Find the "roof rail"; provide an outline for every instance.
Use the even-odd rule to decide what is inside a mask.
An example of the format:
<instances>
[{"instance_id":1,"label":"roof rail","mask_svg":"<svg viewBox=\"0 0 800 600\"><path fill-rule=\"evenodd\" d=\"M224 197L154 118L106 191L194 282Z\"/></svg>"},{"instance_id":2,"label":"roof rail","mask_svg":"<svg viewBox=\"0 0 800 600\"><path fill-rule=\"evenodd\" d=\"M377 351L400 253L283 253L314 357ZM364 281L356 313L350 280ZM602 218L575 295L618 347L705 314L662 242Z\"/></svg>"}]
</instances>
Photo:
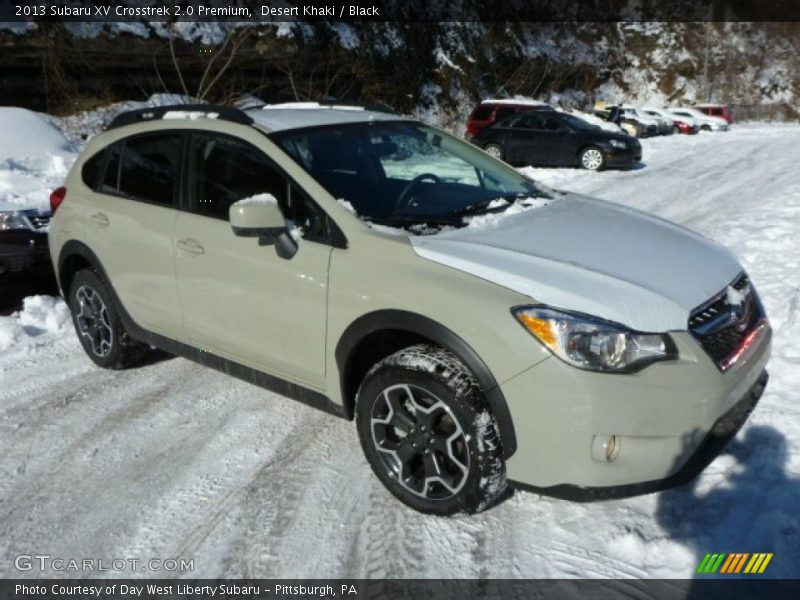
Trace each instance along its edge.
<instances>
[{"instance_id":1,"label":"roof rail","mask_svg":"<svg viewBox=\"0 0 800 600\"><path fill-rule=\"evenodd\" d=\"M212 118L248 125L253 123L253 119L248 116L244 111L234 107L209 104L180 104L174 105L158 106L132 110L121 113L114 118L106 128L108 130L132 124L163 119L170 112L177 114L167 118L181 118L179 113L196 113L186 115L186 118L196 118L205 116Z\"/></svg>"},{"instance_id":2,"label":"roof rail","mask_svg":"<svg viewBox=\"0 0 800 600\"><path fill-rule=\"evenodd\" d=\"M328 106L333 108L340 107L353 107L362 108L367 111L380 112L392 114L396 114L396 111L392 107L382 103L369 103L351 102L335 100L323 100L319 102L319 106Z\"/></svg>"}]
</instances>

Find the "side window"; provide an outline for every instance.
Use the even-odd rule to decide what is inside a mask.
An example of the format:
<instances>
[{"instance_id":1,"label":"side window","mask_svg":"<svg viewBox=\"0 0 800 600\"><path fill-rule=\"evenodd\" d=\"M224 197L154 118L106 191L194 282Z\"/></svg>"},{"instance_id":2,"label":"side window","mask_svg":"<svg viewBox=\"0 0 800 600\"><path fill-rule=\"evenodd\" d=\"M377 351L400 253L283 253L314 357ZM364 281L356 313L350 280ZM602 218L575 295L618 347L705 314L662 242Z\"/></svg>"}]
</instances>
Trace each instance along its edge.
<instances>
[{"instance_id":1,"label":"side window","mask_svg":"<svg viewBox=\"0 0 800 600\"><path fill-rule=\"evenodd\" d=\"M132 137L125 140L119 172L118 192L130 198L169 206L173 206L177 167L180 160L181 142L182 134L170 133Z\"/></svg>"},{"instance_id":2,"label":"side window","mask_svg":"<svg viewBox=\"0 0 800 600\"><path fill-rule=\"evenodd\" d=\"M273 167L260 150L245 142L226 135L207 132L194 132L192 136L191 149L191 166L192 179L190 185L192 191L193 211L198 214L228 221L229 217L229 209L232 204L240 200L264 194L269 194L276 198L285 214L287 195L287 184L285 178Z\"/></svg>"},{"instance_id":3,"label":"side window","mask_svg":"<svg viewBox=\"0 0 800 600\"><path fill-rule=\"evenodd\" d=\"M547 117L543 119L544 123L544 129L548 131L555 132L562 130L562 124L558 119L551 117Z\"/></svg>"},{"instance_id":4,"label":"side window","mask_svg":"<svg viewBox=\"0 0 800 600\"><path fill-rule=\"evenodd\" d=\"M109 148L108 153L108 159L106 165L104 174L101 181L99 191L109 193L118 193L119 174L120 162L122 152L123 142L118 142Z\"/></svg>"},{"instance_id":5,"label":"side window","mask_svg":"<svg viewBox=\"0 0 800 600\"><path fill-rule=\"evenodd\" d=\"M107 148L97 153L85 162L81 170L81 175L83 183L92 190L96 190L98 186L101 171L104 165L107 152Z\"/></svg>"},{"instance_id":6,"label":"side window","mask_svg":"<svg viewBox=\"0 0 800 600\"><path fill-rule=\"evenodd\" d=\"M207 132L194 132L192 136L191 151L192 176L190 186L192 193L193 211L198 214L227 221L229 217L229 209L232 204L240 200L268 193L275 197L285 217L301 229L301 234L305 240L324 242L328 240L329 226L326 214L294 183L289 184L287 179L267 158L260 150L246 142L227 135Z\"/></svg>"},{"instance_id":7,"label":"side window","mask_svg":"<svg viewBox=\"0 0 800 600\"><path fill-rule=\"evenodd\" d=\"M502 119L515 113L515 108L510 106L501 106L496 109L495 116L495 121L498 121Z\"/></svg>"}]
</instances>

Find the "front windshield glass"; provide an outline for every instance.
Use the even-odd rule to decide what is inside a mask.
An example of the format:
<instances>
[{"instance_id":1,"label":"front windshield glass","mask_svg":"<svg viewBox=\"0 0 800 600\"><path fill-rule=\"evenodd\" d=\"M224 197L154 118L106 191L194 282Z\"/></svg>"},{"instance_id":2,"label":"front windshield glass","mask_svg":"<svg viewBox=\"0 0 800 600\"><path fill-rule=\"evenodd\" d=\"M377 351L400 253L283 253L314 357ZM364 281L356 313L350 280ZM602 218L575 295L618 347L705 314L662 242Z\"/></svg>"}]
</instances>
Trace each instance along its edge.
<instances>
[{"instance_id":1,"label":"front windshield glass","mask_svg":"<svg viewBox=\"0 0 800 600\"><path fill-rule=\"evenodd\" d=\"M299 164L335 198L348 202L359 216L372 221L403 225L417 223L460 225L463 215L500 210L519 199L543 195L532 182L513 169L491 158L480 149L436 129L410 121L375 121L364 123L335 125L275 133L270 136Z\"/></svg>"},{"instance_id":2,"label":"front windshield glass","mask_svg":"<svg viewBox=\"0 0 800 600\"><path fill-rule=\"evenodd\" d=\"M576 116L567 114L564 114L560 117L570 125L574 129L578 131L589 131L597 128L596 126Z\"/></svg>"}]
</instances>

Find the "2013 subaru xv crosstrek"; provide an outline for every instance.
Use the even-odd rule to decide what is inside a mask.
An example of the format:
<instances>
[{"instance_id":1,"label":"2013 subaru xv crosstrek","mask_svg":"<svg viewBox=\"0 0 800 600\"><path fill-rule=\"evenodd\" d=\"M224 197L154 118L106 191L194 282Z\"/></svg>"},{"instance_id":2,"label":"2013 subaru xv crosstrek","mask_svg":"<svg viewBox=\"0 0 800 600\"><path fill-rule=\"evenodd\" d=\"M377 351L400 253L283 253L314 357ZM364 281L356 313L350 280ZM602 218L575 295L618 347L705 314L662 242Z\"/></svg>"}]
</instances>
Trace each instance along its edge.
<instances>
[{"instance_id":1,"label":"2013 subaru xv crosstrek","mask_svg":"<svg viewBox=\"0 0 800 600\"><path fill-rule=\"evenodd\" d=\"M73 314L76 331L90 359L104 368L135 366L150 345L192 359L348 419L355 418L363 450L375 474L394 495L415 509L439 515L482 510L502 495L508 483L578 499L655 490L679 482L740 426L765 386L771 331L757 294L734 256L719 245L666 221L610 203L543 188L485 152L438 129L376 109L303 104L243 111L206 105L156 108L125 113L91 141L52 200L53 217L49 241L58 279Z\"/></svg>"}]
</instances>

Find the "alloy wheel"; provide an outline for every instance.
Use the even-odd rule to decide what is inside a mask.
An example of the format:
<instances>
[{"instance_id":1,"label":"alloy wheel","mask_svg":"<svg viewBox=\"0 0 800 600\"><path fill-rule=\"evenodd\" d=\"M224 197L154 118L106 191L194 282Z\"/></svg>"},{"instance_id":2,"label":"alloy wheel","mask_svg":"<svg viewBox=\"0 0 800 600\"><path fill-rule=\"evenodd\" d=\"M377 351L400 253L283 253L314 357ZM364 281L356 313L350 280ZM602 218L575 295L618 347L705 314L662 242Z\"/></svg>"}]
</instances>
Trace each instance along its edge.
<instances>
[{"instance_id":1,"label":"alloy wheel","mask_svg":"<svg viewBox=\"0 0 800 600\"><path fill-rule=\"evenodd\" d=\"M485 147L485 151L491 156L498 159L502 159L502 150L497 144L491 144Z\"/></svg>"},{"instance_id":2,"label":"alloy wheel","mask_svg":"<svg viewBox=\"0 0 800 600\"><path fill-rule=\"evenodd\" d=\"M100 358L106 357L111 352L113 341L113 329L111 325L108 310L100 295L93 289L86 285L81 285L75 295L77 306L76 320L80 334L87 342L93 353Z\"/></svg>"},{"instance_id":3,"label":"alloy wheel","mask_svg":"<svg viewBox=\"0 0 800 600\"><path fill-rule=\"evenodd\" d=\"M583 152L581 158L582 164L586 169L593 170L599 169L602 164L603 160L602 154L598 149L590 148Z\"/></svg>"},{"instance_id":4,"label":"alloy wheel","mask_svg":"<svg viewBox=\"0 0 800 600\"><path fill-rule=\"evenodd\" d=\"M432 393L416 385L398 384L385 388L373 404L370 425L372 440L382 462L393 478L410 493L429 500L445 500L457 494L464 486L469 475L470 458L466 435L460 423L447 405Z\"/></svg>"}]
</instances>

